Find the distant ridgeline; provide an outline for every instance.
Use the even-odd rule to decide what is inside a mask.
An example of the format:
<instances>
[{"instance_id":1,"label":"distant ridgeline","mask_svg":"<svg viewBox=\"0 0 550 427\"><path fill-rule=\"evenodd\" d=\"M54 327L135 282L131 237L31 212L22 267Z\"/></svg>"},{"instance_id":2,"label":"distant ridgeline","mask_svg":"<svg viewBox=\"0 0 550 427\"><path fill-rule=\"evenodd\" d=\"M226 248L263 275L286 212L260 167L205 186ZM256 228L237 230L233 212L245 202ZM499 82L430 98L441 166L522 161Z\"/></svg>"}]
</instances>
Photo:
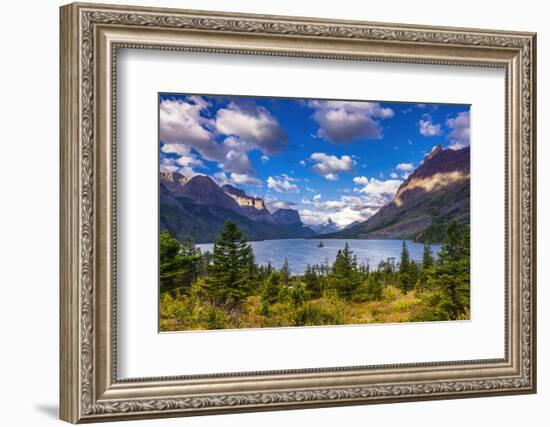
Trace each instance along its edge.
<instances>
[{"instance_id":1,"label":"distant ridgeline","mask_svg":"<svg viewBox=\"0 0 550 427\"><path fill-rule=\"evenodd\" d=\"M392 201L367 220L337 232L322 235L323 238L384 239L409 239L421 242L444 242L446 226L454 219L460 222L470 224L470 147L458 150L444 149L439 145L425 158L423 162L401 185Z\"/></svg>"},{"instance_id":2,"label":"distant ridgeline","mask_svg":"<svg viewBox=\"0 0 550 427\"><path fill-rule=\"evenodd\" d=\"M303 224L297 211L292 209L280 209L272 213L267 209L263 199L246 195L244 191L230 185L218 186L210 177L199 175L189 178L175 172L171 173L160 172L160 230L167 230L181 240L191 236L196 243L204 243L213 242L223 228L225 221L233 220L244 233L248 240L256 240L298 238L308 237L317 234L313 230Z\"/></svg>"}]
</instances>

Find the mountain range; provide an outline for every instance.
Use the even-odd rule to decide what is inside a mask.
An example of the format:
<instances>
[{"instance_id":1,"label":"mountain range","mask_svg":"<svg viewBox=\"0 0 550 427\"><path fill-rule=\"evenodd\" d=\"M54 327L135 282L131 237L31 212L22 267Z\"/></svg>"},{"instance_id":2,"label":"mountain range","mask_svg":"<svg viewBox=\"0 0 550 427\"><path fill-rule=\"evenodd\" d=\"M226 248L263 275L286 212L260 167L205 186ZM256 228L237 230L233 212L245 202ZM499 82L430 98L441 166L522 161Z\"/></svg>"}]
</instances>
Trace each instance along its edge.
<instances>
[{"instance_id":1,"label":"mountain range","mask_svg":"<svg viewBox=\"0 0 550 427\"><path fill-rule=\"evenodd\" d=\"M408 176L398 189L392 201L383 207L366 221L356 221L341 229L329 217L323 224L306 226L301 220L299 213L293 209L279 209L270 213L263 198L247 195L243 190L229 184L219 185L208 176L198 175L190 178L176 172L160 172L160 229L165 229L182 239L191 236L196 243L214 242L226 220L233 220L245 234L248 240L261 240L295 238L383 239L410 239L422 242L442 242L445 238L445 226L453 219L469 223L470 219L470 147L454 150L436 146L415 171Z\"/></svg>"},{"instance_id":2,"label":"mountain range","mask_svg":"<svg viewBox=\"0 0 550 427\"><path fill-rule=\"evenodd\" d=\"M175 172L160 172L160 229L174 233L180 240L191 236L196 243L207 243L215 241L226 220L233 220L244 233L248 240L259 240L309 237L317 233L303 224L297 211L292 209L279 209L272 213L267 208L263 199L249 196L242 190L230 185L219 186L210 177L199 175L189 178Z\"/></svg>"},{"instance_id":3,"label":"mountain range","mask_svg":"<svg viewBox=\"0 0 550 427\"><path fill-rule=\"evenodd\" d=\"M336 232L322 235L323 238L384 239L410 239L421 242L442 242L445 238L445 226L453 219L466 223L470 223L470 147L458 150L446 149L438 145L424 160L422 164L401 184L392 201L365 221Z\"/></svg>"}]
</instances>

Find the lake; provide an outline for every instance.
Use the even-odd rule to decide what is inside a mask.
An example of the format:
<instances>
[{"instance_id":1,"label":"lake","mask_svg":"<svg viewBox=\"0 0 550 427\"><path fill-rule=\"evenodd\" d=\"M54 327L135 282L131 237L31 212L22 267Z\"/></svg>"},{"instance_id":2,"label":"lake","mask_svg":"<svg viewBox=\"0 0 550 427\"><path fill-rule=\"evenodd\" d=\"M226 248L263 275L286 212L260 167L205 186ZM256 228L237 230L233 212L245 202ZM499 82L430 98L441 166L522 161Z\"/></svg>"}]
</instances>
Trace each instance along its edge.
<instances>
[{"instance_id":1,"label":"lake","mask_svg":"<svg viewBox=\"0 0 550 427\"><path fill-rule=\"evenodd\" d=\"M253 241L249 243L253 250L256 262L259 265L270 263L279 270L287 257L289 265L292 274L304 274L307 264L321 264L327 261L332 264L339 249L343 249L346 242L349 244L350 248L356 256L359 264L368 264L372 267L376 267L379 262L391 257L395 258L396 264L399 260L402 246L402 240L319 239L282 239L278 240ZM423 252L423 244L410 241L406 241L410 258L416 261L421 261ZM208 251L212 252L213 244L196 244L203 252ZM431 244L434 255L439 252L441 245L437 244ZM318 247L319 242L323 242L324 247Z\"/></svg>"}]
</instances>

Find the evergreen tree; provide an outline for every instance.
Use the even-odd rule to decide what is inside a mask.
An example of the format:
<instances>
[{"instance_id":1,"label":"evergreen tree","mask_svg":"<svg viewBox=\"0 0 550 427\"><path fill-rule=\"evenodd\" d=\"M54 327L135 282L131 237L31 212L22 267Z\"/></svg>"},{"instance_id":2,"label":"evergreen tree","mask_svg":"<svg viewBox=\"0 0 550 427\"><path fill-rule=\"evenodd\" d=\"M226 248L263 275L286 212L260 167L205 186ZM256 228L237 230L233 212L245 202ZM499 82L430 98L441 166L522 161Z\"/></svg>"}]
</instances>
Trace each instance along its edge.
<instances>
[{"instance_id":1,"label":"evergreen tree","mask_svg":"<svg viewBox=\"0 0 550 427\"><path fill-rule=\"evenodd\" d=\"M278 302L281 295L282 288L281 283L281 275L278 271L273 271L269 276L266 281L263 288L261 295L261 301L262 305L261 310L264 315L268 315L270 312L270 306Z\"/></svg>"},{"instance_id":2,"label":"evergreen tree","mask_svg":"<svg viewBox=\"0 0 550 427\"><path fill-rule=\"evenodd\" d=\"M306 289L305 284L300 282L294 282L290 292L290 297L292 304L296 307L304 303L308 298L308 293Z\"/></svg>"},{"instance_id":3,"label":"evergreen tree","mask_svg":"<svg viewBox=\"0 0 550 427\"><path fill-rule=\"evenodd\" d=\"M446 241L442 246L439 256L439 260L430 271L428 278L429 291L426 300L425 316L431 320L457 320L468 311L470 306L470 234L469 227L454 220L446 228L447 237Z\"/></svg>"},{"instance_id":4,"label":"evergreen tree","mask_svg":"<svg viewBox=\"0 0 550 427\"><path fill-rule=\"evenodd\" d=\"M425 243L423 249L423 254L421 266L418 276L417 291L421 291L427 284L429 276L432 272L433 267L434 269L435 261L430 243Z\"/></svg>"},{"instance_id":5,"label":"evergreen tree","mask_svg":"<svg viewBox=\"0 0 550 427\"><path fill-rule=\"evenodd\" d=\"M382 299L382 295L384 287L381 279L381 275L379 272L375 272L368 277L367 284L368 296L370 300L374 300L378 301Z\"/></svg>"},{"instance_id":6,"label":"evergreen tree","mask_svg":"<svg viewBox=\"0 0 550 427\"><path fill-rule=\"evenodd\" d=\"M282 284L284 288L288 288L290 283L291 274L289 266L288 260L289 259L285 258L283 265L281 269L281 278Z\"/></svg>"},{"instance_id":7,"label":"evergreen tree","mask_svg":"<svg viewBox=\"0 0 550 427\"><path fill-rule=\"evenodd\" d=\"M201 260L200 250L192 251L184 250L181 244L175 237L171 235L164 229L159 238L159 264L161 292L169 292L173 294L177 292L187 292L193 282L196 278L195 272Z\"/></svg>"},{"instance_id":8,"label":"evergreen tree","mask_svg":"<svg viewBox=\"0 0 550 427\"><path fill-rule=\"evenodd\" d=\"M209 265L208 270L209 276L207 282L208 294L215 304L230 308L237 306L250 293L250 266L253 261L253 255L251 247L247 244L244 236L235 223L231 221L227 221L224 225L224 227L214 245L211 265Z\"/></svg>"},{"instance_id":9,"label":"evergreen tree","mask_svg":"<svg viewBox=\"0 0 550 427\"><path fill-rule=\"evenodd\" d=\"M312 298L317 298L321 297L322 293L322 284L320 279L313 268L308 264L305 271L303 279L307 290Z\"/></svg>"},{"instance_id":10,"label":"evergreen tree","mask_svg":"<svg viewBox=\"0 0 550 427\"><path fill-rule=\"evenodd\" d=\"M399 273L407 273L409 270L410 262L410 258L407 246L405 241L402 241L402 248L400 258L399 269Z\"/></svg>"},{"instance_id":11,"label":"evergreen tree","mask_svg":"<svg viewBox=\"0 0 550 427\"><path fill-rule=\"evenodd\" d=\"M426 270L433 267L434 263L433 252L430 244L429 243L425 243L424 245L423 252L422 264L422 268Z\"/></svg>"},{"instance_id":12,"label":"evergreen tree","mask_svg":"<svg viewBox=\"0 0 550 427\"><path fill-rule=\"evenodd\" d=\"M199 276L203 275L205 272L204 258L201 255L200 249L195 246L193 239L190 235L189 237L182 242L181 247L181 255L188 261L189 265L188 270L184 278L185 285L190 286L197 280Z\"/></svg>"},{"instance_id":13,"label":"evergreen tree","mask_svg":"<svg viewBox=\"0 0 550 427\"><path fill-rule=\"evenodd\" d=\"M414 284L414 278L412 274L411 261L405 240L402 243L402 248L400 258L398 274L399 282L400 287L403 292L409 292L412 288Z\"/></svg>"},{"instance_id":14,"label":"evergreen tree","mask_svg":"<svg viewBox=\"0 0 550 427\"><path fill-rule=\"evenodd\" d=\"M351 299L355 291L360 284L356 261L351 250L350 249L348 243L346 242L344 249L338 251L335 261L332 267L332 274L335 281L337 294L342 298L347 299Z\"/></svg>"}]
</instances>

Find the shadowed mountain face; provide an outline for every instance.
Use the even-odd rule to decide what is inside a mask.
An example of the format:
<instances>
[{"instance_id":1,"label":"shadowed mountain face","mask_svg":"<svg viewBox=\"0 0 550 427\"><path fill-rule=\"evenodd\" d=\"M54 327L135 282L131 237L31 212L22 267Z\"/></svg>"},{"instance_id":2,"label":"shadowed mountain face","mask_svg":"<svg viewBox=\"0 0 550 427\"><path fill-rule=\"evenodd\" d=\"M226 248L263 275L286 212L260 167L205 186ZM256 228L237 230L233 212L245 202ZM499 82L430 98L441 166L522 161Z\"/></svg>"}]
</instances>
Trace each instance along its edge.
<instances>
[{"instance_id":1,"label":"shadowed mountain face","mask_svg":"<svg viewBox=\"0 0 550 427\"><path fill-rule=\"evenodd\" d=\"M179 174L170 174L161 173L160 182L160 228L176 234L179 240L191 236L196 243L205 243L215 241L226 220L233 220L245 234L248 240L258 240L307 237L316 234L301 222L298 212L284 208L280 214L278 210L272 215L266 208L263 199L249 196L243 191L235 187L227 185L220 187L209 177L200 175L188 179ZM293 222L285 221L280 219L293 216Z\"/></svg>"},{"instance_id":2,"label":"shadowed mountain face","mask_svg":"<svg viewBox=\"0 0 550 427\"><path fill-rule=\"evenodd\" d=\"M209 205L222 207L240 213L239 205L233 198L222 190L218 186L213 180L206 176L198 175L189 180L189 181L178 189L174 191L174 195L191 199L197 204L202 205Z\"/></svg>"},{"instance_id":3,"label":"shadowed mountain face","mask_svg":"<svg viewBox=\"0 0 550 427\"><path fill-rule=\"evenodd\" d=\"M335 233L328 234L323 236L328 238L389 239L410 239L427 242L441 242L444 238L446 225L453 219L469 223L470 219L470 147L459 150L444 149L439 145L408 178L400 186L392 202L382 208L374 215L366 221Z\"/></svg>"},{"instance_id":4,"label":"shadowed mountain face","mask_svg":"<svg viewBox=\"0 0 550 427\"><path fill-rule=\"evenodd\" d=\"M301 222L299 214L296 210L283 208L278 210L273 213L273 217L277 223L284 226L287 225L293 225Z\"/></svg>"}]
</instances>

